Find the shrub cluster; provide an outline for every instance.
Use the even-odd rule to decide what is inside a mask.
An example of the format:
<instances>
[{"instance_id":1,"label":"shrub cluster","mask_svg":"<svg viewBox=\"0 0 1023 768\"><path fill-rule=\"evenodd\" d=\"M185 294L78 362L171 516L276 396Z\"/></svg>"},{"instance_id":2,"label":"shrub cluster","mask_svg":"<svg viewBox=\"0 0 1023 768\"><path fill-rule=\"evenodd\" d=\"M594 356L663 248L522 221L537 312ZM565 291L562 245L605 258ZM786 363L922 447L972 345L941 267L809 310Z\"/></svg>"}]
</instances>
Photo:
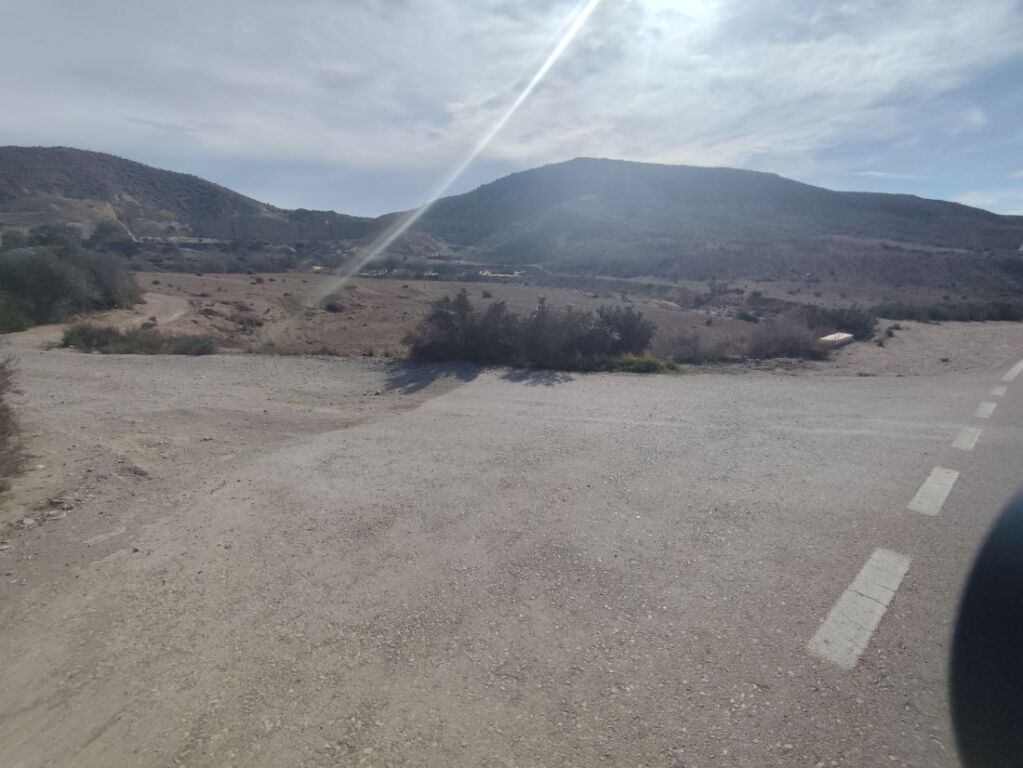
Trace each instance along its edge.
<instances>
[{"instance_id":1,"label":"shrub cluster","mask_svg":"<svg viewBox=\"0 0 1023 768\"><path fill-rule=\"evenodd\" d=\"M113 253L91 251L70 243L34 245L0 252L0 331L18 330L31 324L59 321L79 312L130 306L141 301L141 295L132 274L121 257Z\"/></svg>"},{"instance_id":2,"label":"shrub cluster","mask_svg":"<svg viewBox=\"0 0 1023 768\"><path fill-rule=\"evenodd\" d=\"M948 302L926 305L896 304L882 304L873 309L874 314L881 317L897 320L913 320L923 322L962 321L1023 321L1023 304L1004 301L970 302Z\"/></svg>"},{"instance_id":3,"label":"shrub cluster","mask_svg":"<svg viewBox=\"0 0 1023 768\"><path fill-rule=\"evenodd\" d=\"M493 302L481 311L474 307L464 289L453 297L444 297L434 302L427 316L405 339L413 359L425 361L462 361L564 370L608 370L627 364L635 371L645 366L634 360L628 361L628 356L641 356L649 347L657 326L632 307L602 306L594 312L568 307L562 309L553 307L544 299L540 299L535 310L524 318L509 312L503 302Z\"/></svg>"},{"instance_id":4,"label":"shrub cluster","mask_svg":"<svg viewBox=\"0 0 1023 768\"><path fill-rule=\"evenodd\" d=\"M800 307L796 314L799 322L820 335L825 335L836 332L851 333L856 340L866 340L872 337L877 323L876 314L864 310L858 307L842 308L828 308L807 304Z\"/></svg>"},{"instance_id":5,"label":"shrub cluster","mask_svg":"<svg viewBox=\"0 0 1023 768\"><path fill-rule=\"evenodd\" d=\"M745 356L754 359L789 358L815 360L827 359L827 350L821 346L817 333L804 326L781 318L758 326L750 339Z\"/></svg>"},{"instance_id":6,"label":"shrub cluster","mask_svg":"<svg viewBox=\"0 0 1023 768\"><path fill-rule=\"evenodd\" d=\"M80 323L69 326L65 331L62 340L62 346L85 352L98 352L106 354L185 355L195 356L213 354L216 350L216 343L211 337L200 335L166 335L153 328L140 328L123 331L117 328L108 326L98 326Z\"/></svg>"}]
</instances>

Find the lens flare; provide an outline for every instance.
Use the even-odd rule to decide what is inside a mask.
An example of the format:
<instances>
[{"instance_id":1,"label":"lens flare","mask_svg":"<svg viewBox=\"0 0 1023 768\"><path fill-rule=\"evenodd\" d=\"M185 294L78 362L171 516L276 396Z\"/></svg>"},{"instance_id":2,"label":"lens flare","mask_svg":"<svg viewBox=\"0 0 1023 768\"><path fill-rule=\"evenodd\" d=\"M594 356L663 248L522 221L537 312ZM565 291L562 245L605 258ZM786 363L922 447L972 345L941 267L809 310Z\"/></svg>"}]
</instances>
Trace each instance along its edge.
<instances>
[{"instance_id":1,"label":"lens flare","mask_svg":"<svg viewBox=\"0 0 1023 768\"><path fill-rule=\"evenodd\" d=\"M355 259L342 270L317 296L317 303L343 286L350 277L383 253L411 228L469 167L488 146L522 106L573 41L602 0L586 0L571 14L565 31L523 89L499 117L474 145L467 154L442 177L423 205L402 215L397 222L382 233Z\"/></svg>"}]
</instances>

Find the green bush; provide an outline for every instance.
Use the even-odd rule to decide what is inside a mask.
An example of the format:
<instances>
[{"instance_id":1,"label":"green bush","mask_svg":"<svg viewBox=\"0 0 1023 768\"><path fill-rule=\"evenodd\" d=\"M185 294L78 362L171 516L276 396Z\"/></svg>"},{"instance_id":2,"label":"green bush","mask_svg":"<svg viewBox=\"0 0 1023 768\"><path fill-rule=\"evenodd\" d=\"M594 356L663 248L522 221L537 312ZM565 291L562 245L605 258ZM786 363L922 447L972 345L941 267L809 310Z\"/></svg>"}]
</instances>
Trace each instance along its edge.
<instances>
[{"instance_id":1,"label":"green bush","mask_svg":"<svg viewBox=\"0 0 1023 768\"><path fill-rule=\"evenodd\" d=\"M23 304L9 295L0 294L0 333L9 333L24 330L32 324L31 318Z\"/></svg>"},{"instance_id":2,"label":"green bush","mask_svg":"<svg viewBox=\"0 0 1023 768\"><path fill-rule=\"evenodd\" d=\"M20 307L20 313L36 323L56 322L79 312L130 306L142 300L133 276L122 259L113 254L88 251L73 245L59 245L17 249L0 252L0 292L6 297L3 305Z\"/></svg>"},{"instance_id":3,"label":"green bush","mask_svg":"<svg viewBox=\"0 0 1023 768\"><path fill-rule=\"evenodd\" d=\"M487 364L509 363L514 364L523 362L518 359L519 317L507 312L504 302L491 303L483 313L473 307L464 289L453 297L444 297L433 302L430 311L416 329L406 336L405 342L410 348L410 355L413 359L427 361L452 361L457 360Z\"/></svg>"},{"instance_id":4,"label":"green bush","mask_svg":"<svg viewBox=\"0 0 1023 768\"><path fill-rule=\"evenodd\" d=\"M464 289L453 297L444 297L434 302L427 316L405 339L413 359L427 361L466 361L487 364L500 364L559 370L594 370L612 368L615 362L629 355L640 355L649 348L656 326L631 307L601 306L596 313L568 307L561 309L553 307L544 299L540 299L535 310L524 318L509 312L503 302L494 302L481 311L473 306Z\"/></svg>"},{"instance_id":5,"label":"green bush","mask_svg":"<svg viewBox=\"0 0 1023 768\"><path fill-rule=\"evenodd\" d=\"M105 354L184 355L208 355L216 352L216 343L211 337L199 335L166 335L153 328L139 328L125 331L109 326L98 326L81 323L70 326L65 330L61 346L85 352L97 352Z\"/></svg>"}]
</instances>

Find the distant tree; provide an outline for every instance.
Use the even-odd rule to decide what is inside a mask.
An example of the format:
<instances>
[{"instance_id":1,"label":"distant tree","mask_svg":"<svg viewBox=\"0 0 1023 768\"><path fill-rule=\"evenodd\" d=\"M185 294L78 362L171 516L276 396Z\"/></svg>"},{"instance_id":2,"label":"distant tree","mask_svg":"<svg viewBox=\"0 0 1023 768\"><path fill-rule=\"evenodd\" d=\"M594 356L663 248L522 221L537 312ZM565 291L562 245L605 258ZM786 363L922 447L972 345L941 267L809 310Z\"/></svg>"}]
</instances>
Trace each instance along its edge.
<instances>
[{"instance_id":1,"label":"distant tree","mask_svg":"<svg viewBox=\"0 0 1023 768\"><path fill-rule=\"evenodd\" d=\"M78 246L81 242L81 233L77 228L69 225L47 224L32 228L29 233L28 245L37 246L67 246L71 245Z\"/></svg>"},{"instance_id":2,"label":"distant tree","mask_svg":"<svg viewBox=\"0 0 1023 768\"><path fill-rule=\"evenodd\" d=\"M23 248L0 253L0 293L7 297L4 303L9 308L22 308L35 323L53 322L80 311L128 306L140 301L140 294L133 276L122 259L113 254L90 251L76 246Z\"/></svg>"},{"instance_id":3,"label":"distant tree","mask_svg":"<svg viewBox=\"0 0 1023 768\"><path fill-rule=\"evenodd\" d=\"M69 297L80 296L84 289L83 276L51 250L23 249L6 253L0 261L0 289L27 302L32 319L37 323L47 322L56 316L58 305Z\"/></svg>"}]
</instances>

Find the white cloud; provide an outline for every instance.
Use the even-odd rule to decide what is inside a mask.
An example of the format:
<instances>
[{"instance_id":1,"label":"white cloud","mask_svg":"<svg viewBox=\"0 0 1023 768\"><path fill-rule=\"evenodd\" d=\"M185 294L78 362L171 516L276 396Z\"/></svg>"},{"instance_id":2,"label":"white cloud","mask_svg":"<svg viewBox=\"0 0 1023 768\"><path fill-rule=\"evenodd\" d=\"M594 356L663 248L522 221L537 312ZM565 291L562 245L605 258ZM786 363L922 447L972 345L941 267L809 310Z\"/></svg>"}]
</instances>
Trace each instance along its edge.
<instances>
[{"instance_id":1,"label":"white cloud","mask_svg":"<svg viewBox=\"0 0 1023 768\"><path fill-rule=\"evenodd\" d=\"M296 0L287 4L258 0L202 0L68 3L64 0L15 0L4 12L7 29L46 29L45 46L33 35L8 34L0 51L0 82L8 108L0 116L0 143L59 143L108 149L143 158L161 153L258 162L320 164L335 169L434 171L447 167L495 119L543 58L575 3L568 0L347 0ZM768 0L754 5L733 0L605 0L576 43L487 152L488 160L516 167L588 154L670 162L798 169L827 148L849 141L914 141L913 118L928 101L1023 51L1023 13L1015 0L987 0L982 11L958 0L868 1L822 6L809 0ZM976 105L961 114L963 128L982 128L988 116Z\"/></svg>"}]
</instances>

